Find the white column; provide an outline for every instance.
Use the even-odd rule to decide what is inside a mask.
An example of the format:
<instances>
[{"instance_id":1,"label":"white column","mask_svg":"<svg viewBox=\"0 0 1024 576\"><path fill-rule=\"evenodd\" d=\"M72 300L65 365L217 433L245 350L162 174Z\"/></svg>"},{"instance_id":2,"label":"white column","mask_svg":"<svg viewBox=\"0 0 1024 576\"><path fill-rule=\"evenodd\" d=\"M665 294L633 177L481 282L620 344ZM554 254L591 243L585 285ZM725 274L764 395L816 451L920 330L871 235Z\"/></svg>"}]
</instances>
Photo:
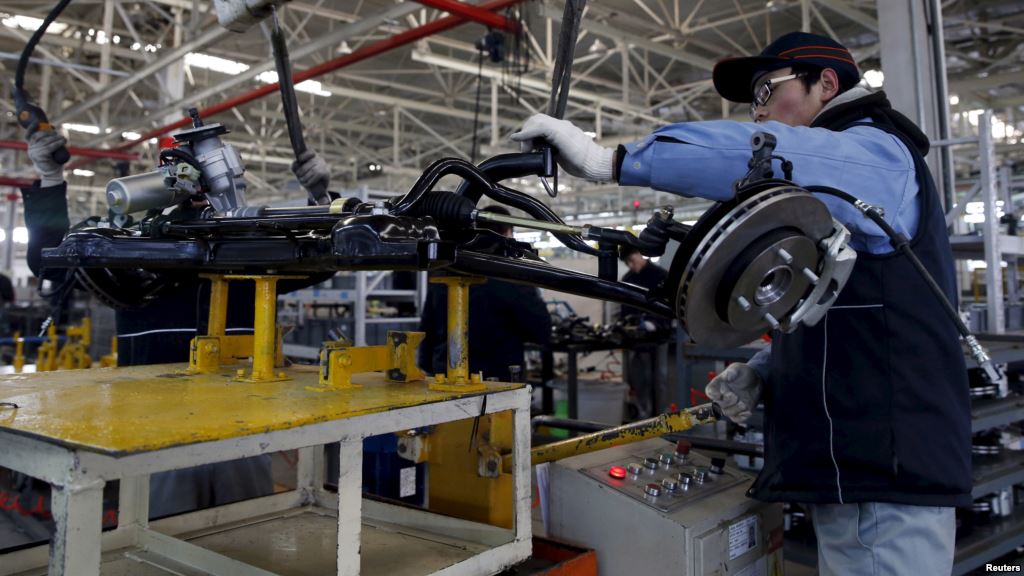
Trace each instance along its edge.
<instances>
[{"instance_id":1,"label":"white column","mask_svg":"<svg viewBox=\"0 0 1024 576\"><path fill-rule=\"evenodd\" d=\"M1002 256L999 244L999 222L997 204L998 195L995 166L994 147L991 131L992 110L986 110L979 119L980 179L982 198L985 204L985 220L983 232L986 266L987 332L1001 335L1005 330L1001 266Z\"/></svg>"},{"instance_id":2,"label":"white column","mask_svg":"<svg viewBox=\"0 0 1024 576\"><path fill-rule=\"evenodd\" d=\"M907 116L932 140L948 138L948 94L941 36L941 9L917 0L876 0L885 91L894 108ZM946 153L940 148L933 148L926 158L941 196L948 180L948 169L940 158ZM927 18L929 10L939 24L930 26Z\"/></svg>"}]
</instances>

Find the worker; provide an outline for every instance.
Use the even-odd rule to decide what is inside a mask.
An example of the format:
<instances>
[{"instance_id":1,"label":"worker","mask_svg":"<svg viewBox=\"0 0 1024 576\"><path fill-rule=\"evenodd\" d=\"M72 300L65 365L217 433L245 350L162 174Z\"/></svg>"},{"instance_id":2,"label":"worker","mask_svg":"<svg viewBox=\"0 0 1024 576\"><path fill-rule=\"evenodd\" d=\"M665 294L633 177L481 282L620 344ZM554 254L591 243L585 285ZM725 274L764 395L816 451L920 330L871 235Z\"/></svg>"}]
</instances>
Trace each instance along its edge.
<instances>
[{"instance_id":1,"label":"worker","mask_svg":"<svg viewBox=\"0 0 1024 576\"><path fill-rule=\"evenodd\" d=\"M622 277L622 281L640 286L653 291L667 278L667 271L641 254L639 250L632 246L622 247L620 254L620 258L627 267L629 271Z\"/></svg>"},{"instance_id":2,"label":"worker","mask_svg":"<svg viewBox=\"0 0 1024 576\"><path fill-rule=\"evenodd\" d=\"M666 381L662 374L667 369L667 352L660 346L672 325L669 319L629 306L623 306L620 312L620 321L637 327L637 333L648 335L644 340L626 351L624 369L627 383L630 388L631 418L635 419L652 416L667 397L666 392L657 385ZM620 250L620 258L626 265L629 271L621 277L623 282L634 284L652 291L657 290L668 275L667 271L641 254L637 248L628 245Z\"/></svg>"},{"instance_id":3,"label":"worker","mask_svg":"<svg viewBox=\"0 0 1024 576\"><path fill-rule=\"evenodd\" d=\"M118 366L187 362L191 338L205 332L210 298L210 282L195 275L176 279L173 285L142 307L117 309L115 321L118 333ZM155 474L151 479L150 516L156 518L271 494L273 490L270 455L254 457ZM64 270L43 270L41 266L41 249L58 245L70 227L63 164L53 159L53 152L66 144L66 139L54 130L36 130L28 139L28 155L40 177L30 187L22 189L26 226L29 231L28 264L33 273L52 282L61 282L64 278ZM251 282L232 282L229 286L226 328L229 333L253 334L255 289ZM324 178L314 170L322 161L318 155L311 153L292 167L295 172L304 167L304 178ZM279 294L324 281L334 273L326 273L306 280L281 281L278 285Z\"/></svg>"},{"instance_id":4,"label":"worker","mask_svg":"<svg viewBox=\"0 0 1024 576\"><path fill-rule=\"evenodd\" d=\"M14 286L10 277L4 274L0 273L0 305L5 307L15 303L16 299Z\"/></svg>"},{"instance_id":5,"label":"worker","mask_svg":"<svg viewBox=\"0 0 1024 576\"><path fill-rule=\"evenodd\" d=\"M785 334L774 332L772 345L747 363L733 363L708 385L708 393L735 422L743 423L760 399L764 401L766 420L765 464L748 494L763 501L801 502L809 505L818 542L820 574L950 574L954 553L955 507L971 505L970 409L965 364L957 332L907 257L893 252L888 236L851 206L830 196L817 196L850 231L858 257L850 279L827 314L817 325ZM888 223L911 240L912 248L952 302L956 302L955 274L944 218L934 183L922 158L929 148L928 138L907 118L892 108L883 92L872 92L860 85L860 73L849 50L830 38L796 31L779 37L757 56L722 60L713 70L713 84L722 98L750 105L752 123L726 120L670 124L635 142L613 149L602 147L571 123L535 114L513 138L522 142L541 137L555 147L562 168L578 177L719 200L733 198L733 182L746 174L752 134L764 130L777 138L776 153L794 163L793 180L799 185L823 185L841 189L882 210Z\"/></svg>"},{"instance_id":6,"label":"worker","mask_svg":"<svg viewBox=\"0 0 1024 576\"><path fill-rule=\"evenodd\" d=\"M496 378L502 381L522 381L522 377L512 373L509 366L517 366L522 374L525 358L525 343L549 344L551 335L551 318L537 288L496 279L488 279L482 284L470 286L469 295L469 368L472 373L482 372L485 378ZM428 374L445 373L447 364L447 286L432 283L428 288L419 330L427 334L419 349L419 364ZM507 224L486 222L476 224L480 228L507 238L513 238L513 227ZM489 212L508 215L507 208L495 205L482 209Z\"/></svg>"}]
</instances>

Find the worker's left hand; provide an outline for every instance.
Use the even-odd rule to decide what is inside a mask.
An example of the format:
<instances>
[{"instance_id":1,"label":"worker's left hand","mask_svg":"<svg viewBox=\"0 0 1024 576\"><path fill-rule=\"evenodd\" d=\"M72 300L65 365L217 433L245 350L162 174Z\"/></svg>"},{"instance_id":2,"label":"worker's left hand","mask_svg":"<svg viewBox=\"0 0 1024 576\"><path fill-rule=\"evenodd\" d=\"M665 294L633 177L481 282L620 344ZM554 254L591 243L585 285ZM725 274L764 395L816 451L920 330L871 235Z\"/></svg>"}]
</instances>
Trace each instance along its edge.
<instances>
[{"instance_id":1,"label":"worker's left hand","mask_svg":"<svg viewBox=\"0 0 1024 576\"><path fill-rule=\"evenodd\" d=\"M526 142L536 139L542 139L555 148L559 165L567 172L574 176L600 182L613 181L614 150L600 146L589 136L571 122L556 119L544 114L535 114L527 120L522 129L510 137L513 141Z\"/></svg>"},{"instance_id":2,"label":"worker's left hand","mask_svg":"<svg viewBox=\"0 0 1024 576\"><path fill-rule=\"evenodd\" d=\"M321 185L322 189L326 190L330 179L330 172L325 160L317 154L311 150L305 150L291 166L291 170L303 187L307 190L318 189L316 185Z\"/></svg>"},{"instance_id":3,"label":"worker's left hand","mask_svg":"<svg viewBox=\"0 0 1024 576\"><path fill-rule=\"evenodd\" d=\"M762 390L762 380L757 371L746 363L737 362L729 365L707 385L706 390L708 397L717 402L725 415L737 424L744 425L752 415L752 411L759 402Z\"/></svg>"}]
</instances>

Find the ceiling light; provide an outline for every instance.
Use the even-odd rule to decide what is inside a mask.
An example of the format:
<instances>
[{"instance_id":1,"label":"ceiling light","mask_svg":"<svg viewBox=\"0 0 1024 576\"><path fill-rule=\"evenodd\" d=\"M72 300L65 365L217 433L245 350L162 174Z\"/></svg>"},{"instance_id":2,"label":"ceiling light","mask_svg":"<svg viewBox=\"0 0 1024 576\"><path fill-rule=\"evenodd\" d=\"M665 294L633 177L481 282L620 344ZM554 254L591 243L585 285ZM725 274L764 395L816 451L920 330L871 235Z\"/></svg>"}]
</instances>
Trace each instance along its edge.
<instances>
[{"instance_id":1,"label":"ceiling light","mask_svg":"<svg viewBox=\"0 0 1024 576\"><path fill-rule=\"evenodd\" d=\"M310 80L306 80L295 85L295 90L325 97L331 96L331 92L322 89L322 84L318 81ZM276 71L266 71L259 74L256 78L260 81L267 84L278 83L278 76Z\"/></svg>"},{"instance_id":2,"label":"ceiling light","mask_svg":"<svg viewBox=\"0 0 1024 576\"><path fill-rule=\"evenodd\" d=\"M5 27L12 28L18 28L30 31L36 31L41 25L44 19L21 15L0 14L1 19L0 21ZM46 33L55 34L59 34L66 30L67 25L59 22L52 22L47 28Z\"/></svg>"},{"instance_id":3,"label":"ceiling light","mask_svg":"<svg viewBox=\"0 0 1024 576\"><path fill-rule=\"evenodd\" d=\"M232 75L237 75L249 69L249 66L243 63L230 60L206 54L192 52L185 55L185 62L186 66L206 69L225 74Z\"/></svg>"},{"instance_id":4,"label":"ceiling light","mask_svg":"<svg viewBox=\"0 0 1024 576\"><path fill-rule=\"evenodd\" d=\"M100 128L94 125L71 123L65 123L61 125L64 129L72 131L81 132L91 134L100 134Z\"/></svg>"}]
</instances>

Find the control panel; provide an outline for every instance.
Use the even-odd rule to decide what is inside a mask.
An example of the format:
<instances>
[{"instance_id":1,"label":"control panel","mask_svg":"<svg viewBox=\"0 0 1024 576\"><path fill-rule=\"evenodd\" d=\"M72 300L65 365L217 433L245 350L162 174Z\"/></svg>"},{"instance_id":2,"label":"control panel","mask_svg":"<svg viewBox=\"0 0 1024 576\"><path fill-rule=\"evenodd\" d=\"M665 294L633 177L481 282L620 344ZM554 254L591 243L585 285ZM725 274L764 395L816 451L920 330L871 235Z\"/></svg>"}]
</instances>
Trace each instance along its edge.
<instances>
[{"instance_id":1,"label":"control panel","mask_svg":"<svg viewBox=\"0 0 1024 576\"><path fill-rule=\"evenodd\" d=\"M684 439L677 442L674 447L666 443L666 448L634 453L624 458L620 457L603 464L584 468L582 472L602 483L662 512L668 512L689 503L750 480L749 476L726 468L726 458L718 457L711 458L691 451L690 442Z\"/></svg>"},{"instance_id":2,"label":"control panel","mask_svg":"<svg viewBox=\"0 0 1024 576\"><path fill-rule=\"evenodd\" d=\"M598 576L619 576L631 574L663 574L675 576L705 576L711 574L738 576L782 576L783 513L781 504L760 502L746 495L754 476L728 465L716 455L691 451L689 441L673 442L656 438L554 461L548 469L547 512L545 527L549 536L595 549L598 559Z\"/></svg>"}]
</instances>

